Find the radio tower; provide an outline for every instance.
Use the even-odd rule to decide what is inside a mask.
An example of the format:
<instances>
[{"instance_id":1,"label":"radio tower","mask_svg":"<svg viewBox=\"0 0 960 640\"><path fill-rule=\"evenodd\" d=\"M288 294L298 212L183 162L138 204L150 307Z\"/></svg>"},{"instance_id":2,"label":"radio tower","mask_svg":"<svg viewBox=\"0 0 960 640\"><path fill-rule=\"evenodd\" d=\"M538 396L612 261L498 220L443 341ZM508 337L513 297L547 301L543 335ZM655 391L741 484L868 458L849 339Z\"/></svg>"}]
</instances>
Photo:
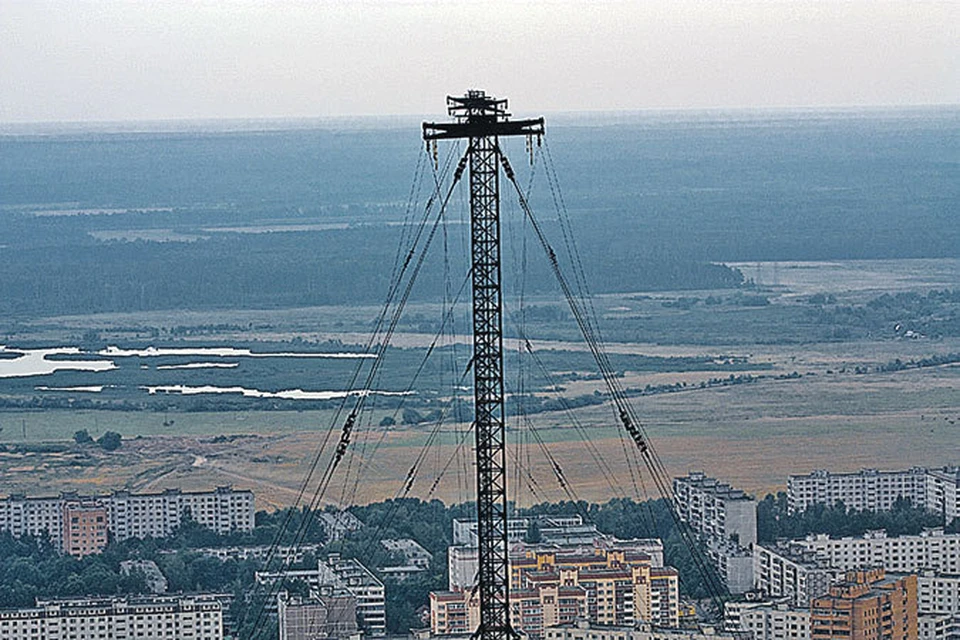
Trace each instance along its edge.
<instances>
[{"instance_id":1,"label":"radio tower","mask_svg":"<svg viewBox=\"0 0 960 640\"><path fill-rule=\"evenodd\" d=\"M510 624L509 609L509 572L508 568L506 462L504 423L501 268L499 200L499 175L501 155L498 137L515 135L542 136L544 119L510 120L506 100L486 96L483 91L471 90L462 97L447 97L448 114L455 120L449 123L423 123L423 138L427 141L468 138L471 228L472 308L474 336L475 448L476 453L480 620L477 636L480 640L512 640L519 637Z\"/></svg>"}]
</instances>

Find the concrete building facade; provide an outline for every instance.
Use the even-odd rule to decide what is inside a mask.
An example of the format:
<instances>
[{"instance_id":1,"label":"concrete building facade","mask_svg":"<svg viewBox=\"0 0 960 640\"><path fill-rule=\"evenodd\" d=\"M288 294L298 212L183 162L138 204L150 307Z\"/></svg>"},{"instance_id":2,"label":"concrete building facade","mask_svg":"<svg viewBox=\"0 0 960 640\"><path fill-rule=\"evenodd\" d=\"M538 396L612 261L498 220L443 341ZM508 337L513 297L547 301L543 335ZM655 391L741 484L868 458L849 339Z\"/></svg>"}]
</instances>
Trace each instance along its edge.
<instances>
[{"instance_id":1,"label":"concrete building facade","mask_svg":"<svg viewBox=\"0 0 960 640\"><path fill-rule=\"evenodd\" d=\"M915 573L927 568L946 574L960 574L960 534L945 534L942 529L932 529L913 536L888 537L884 531L871 532L864 536L833 539L826 535L809 536L805 539L793 542L816 554L817 560L827 566L844 571L855 570L865 567L883 567L890 573Z\"/></svg>"},{"instance_id":2,"label":"concrete building facade","mask_svg":"<svg viewBox=\"0 0 960 640\"><path fill-rule=\"evenodd\" d=\"M256 572L255 578L258 583L269 584L281 579L300 579L307 583L312 591L320 597L330 597L348 595L355 597L357 624L367 634L373 636L383 636L386 632L386 613L384 585L371 571L355 559L343 559L337 555L332 554L325 560L318 560L317 569L291 570L280 572Z\"/></svg>"},{"instance_id":3,"label":"concrete building facade","mask_svg":"<svg viewBox=\"0 0 960 640\"><path fill-rule=\"evenodd\" d=\"M807 475L792 475L787 478L788 509L792 513L803 511L813 504L833 505L840 501L848 508L859 510L882 511L890 510L898 499L907 499L914 505L943 515L948 525L960 512L960 467L952 466L935 469L919 467L903 470L884 471L876 469L865 469L851 473L833 473L826 470L816 470Z\"/></svg>"},{"instance_id":4,"label":"concrete building facade","mask_svg":"<svg viewBox=\"0 0 960 640\"><path fill-rule=\"evenodd\" d=\"M740 627L743 632L751 633L755 640L810 640L810 622L811 616L810 609L793 607L787 604L779 604L753 607L744 609L740 616Z\"/></svg>"},{"instance_id":5,"label":"concrete building facade","mask_svg":"<svg viewBox=\"0 0 960 640\"><path fill-rule=\"evenodd\" d=\"M811 602L810 640L832 640L838 638L854 640L918 640L917 579L915 575L899 577L887 577L882 569L848 572L844 582L831 586L829 593L815 598Z\"/></svg>"},{"instance_id":6,"label":"concrete building facade","mask_svg":"<svg viewBox=\"0 0 960 640\"><path fill-rule=\"evenodd\" d=\"M786 598L790 606L808 608L811 598L828 592L831 584L843 575L843 571L832 568L817 560L817 553L791 541L786 541L767 546L758 544L753 547L754 588L772 598Z\"/></svg>"},{"instance_id":7,"label":"concrete building facade","mask_svg":"<svg viewBox=\"0 0 960 640\"><path fill-rule=\"evenodd\" d=\"M753 576L752 564L753 560L752 548L757 539L756 501L743 492L717 480L706 476L701 472L690 472L688 476L675 478L673 482L674 498L680 518L690 526L704 541L711 559L717 568L722 581L732 594L744 593L752 588Z\"/></svg>"},{"instance_id":8,"label":"concrete building facade","mask_svg":"<svg viewBox=\"0 0 960 640\"><path fill-rule=\"evenodd\" d=\"M222 606L220 601L212 597L194 596L172 596L167 597L58 600L38 601L35 607L0 610L0 640L27 640L31 639L56 640L222 640L224 636Z\"/></svg>"},{"instance_id":9,"label":"concrete building facade","mask_svg":"<svg viewBox=\"0 0 960 640\"><path fill-rule=\"evenodd\" d=\"M228 486L221 486L212 491L188 492L172 489L159 493L138 494L125 491L118 491L105 495L81 496L75 493L64 493L57 497L27 497L20 495L12 495L0 500L0 531L8 531L15 537L48 535L57 546L66 550L65 543L73 539L74 527L65 537L65 528L72 523L64 521L65 509L85 509L95 518L99 515L88 510L104 508L106 517L106 528L116 541L130 538L167 537L179 527L185 514L201 525L220 533L252 530L254 526L254 496L251 490L235 490ZM91 537L86 541L91 544L96 538L93 532L87 532ZM81 516L86 512L82 510L75 512Z\"/></svg>"},{"instance_id":10,"label":"concrete building facade","mask_svg":"<svg viewBox=\"0 0 960 640\"><path fill-rule=\"evenodd\" d=\"M305 598L300 596L292 596L282 590L277 597L279 640L312 640L343 639L358 636L356 598L351 595L329 596L321 596L315 593Z\"/></svg>"}]
</instances>

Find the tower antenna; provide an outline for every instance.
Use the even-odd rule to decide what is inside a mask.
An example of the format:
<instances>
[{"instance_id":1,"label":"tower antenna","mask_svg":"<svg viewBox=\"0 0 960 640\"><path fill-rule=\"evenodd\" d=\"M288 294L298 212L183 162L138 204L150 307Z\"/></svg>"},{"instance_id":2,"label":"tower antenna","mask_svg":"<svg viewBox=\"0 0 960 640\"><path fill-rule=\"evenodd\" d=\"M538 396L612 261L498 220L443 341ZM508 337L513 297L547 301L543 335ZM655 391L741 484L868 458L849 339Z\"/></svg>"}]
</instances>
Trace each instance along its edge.
<instances>
[{"instance_id":1,"label":"tower antenna","mask_svg":"<svg viewBox=\"0 0 960 640\"><path fill-rule=\"evenodd\" d=\"M518 636L510 624L507 522L507 482L505 445L500 226L499 203L500 155L498 137L520 135L541 137L544 132L544 119L510 120L506 99L496 99L478 90L470 90L462 97L447 97L448 113L455 121L447 123L423 123L423 139L428 142L443 139L468 139L472 282L472 311L474 342L475 453L476 457L480 622L476 635L479 640L512 640Z\"/></svg>"}]
</instances>

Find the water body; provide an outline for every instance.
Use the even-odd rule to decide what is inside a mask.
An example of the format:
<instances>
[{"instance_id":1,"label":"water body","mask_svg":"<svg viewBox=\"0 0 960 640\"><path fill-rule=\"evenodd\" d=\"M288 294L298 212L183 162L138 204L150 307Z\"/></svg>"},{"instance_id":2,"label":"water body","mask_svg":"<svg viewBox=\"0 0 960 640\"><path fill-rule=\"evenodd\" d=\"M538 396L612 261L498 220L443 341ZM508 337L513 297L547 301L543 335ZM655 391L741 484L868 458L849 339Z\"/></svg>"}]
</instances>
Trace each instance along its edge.
<instances>
[{"instance_id":1,"label":"water body","mask_svg":"<svg viewBox=\"0 0 960 640\"><path fill-rule=\"evenodd\" d=\"M300 389L284 390L273 392L247 388L238 386L224 387L209 385L196 386L176 385L141 386L141 388L152 395L166 393L185 395L216 394L239 394L244 397L257 398L269 398L295 400L324 400L339 399L352 396L359 397L371 395L392 396L412 395L414 392L396 392L369 390L339 391L311 391Z\"/></svg>"},{"instance_id":2,"label":"water body","mask_svg":"<svg viewBox=\"0 0 960 640\"><path fill-rule=\"evenodd\" d=\"M223 368L227 369L239 367L239 362L190 362L190 363L166 365L159 365L155 368L158 370L171 370L194 369L208 369Z\"/></svg>"},{"instance_id":3,"label":"water body","mask_svg":"<svg viewBox=\"0 0 960 640\"><path fill-rule=\"evenodd\" d=\"M376 358L375 354L347 352L333 352L329 353L313 352L282 352L266 353L254 352L250 350L230 347L159 348L151 346L143 349L124 349L114 346L108 346L98 352L98 355L109 357L148 357L171 356L238 357L271 358L281 357L286 358L319 358L342 359L355 359Z\"/></svg>"},{"instance_id":4,"label":"water body","mask_svg":"<svg viewBox=\"0 0 960 640\"><path fill-rule=\"evenodd\" d=\"M82 350L76 347L58 347L42 349L12 349L5 346L0 346L0 354L19 354L12 358L0 358L0 378L12 378L32 376L50 375L58 371L84 371L97 372L113 370L119 367L111 360L50 360L50 356L58 356L67 355L71 356L84 354Z\"/></svg>"}]
</instances>

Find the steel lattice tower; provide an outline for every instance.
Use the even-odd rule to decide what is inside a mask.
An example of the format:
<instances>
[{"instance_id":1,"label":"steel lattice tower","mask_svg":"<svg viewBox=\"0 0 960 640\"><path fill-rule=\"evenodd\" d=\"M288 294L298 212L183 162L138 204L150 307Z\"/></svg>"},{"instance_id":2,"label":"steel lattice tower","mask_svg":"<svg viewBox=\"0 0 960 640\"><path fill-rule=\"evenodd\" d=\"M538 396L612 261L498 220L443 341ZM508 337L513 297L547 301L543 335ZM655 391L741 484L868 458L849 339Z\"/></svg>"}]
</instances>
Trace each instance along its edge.
<instances>
[{"instance_id":1,"label":"steel lattice tower","mask_svg":"<svg viewBox=\"0 0 960 640\"><path fill-rule=\"evenodd\" d=\"M423 138L428 140L468 138L471 228L471 242L474 343L475 450L476 454L479 563L479 591L481 618L477 636L482 640L504 640L516 638L509 618L509 571L507 553L507 517L506 458L504 424L501 265L499 198L500 156L499 137L516 135L539 136L544 133L543 118L511 121L506 110L508 101L487 96L483 91L470 90L464 97L447 97L448 113L456 119L450 123L423 123Z\"/></svg>"}]
</instances>

